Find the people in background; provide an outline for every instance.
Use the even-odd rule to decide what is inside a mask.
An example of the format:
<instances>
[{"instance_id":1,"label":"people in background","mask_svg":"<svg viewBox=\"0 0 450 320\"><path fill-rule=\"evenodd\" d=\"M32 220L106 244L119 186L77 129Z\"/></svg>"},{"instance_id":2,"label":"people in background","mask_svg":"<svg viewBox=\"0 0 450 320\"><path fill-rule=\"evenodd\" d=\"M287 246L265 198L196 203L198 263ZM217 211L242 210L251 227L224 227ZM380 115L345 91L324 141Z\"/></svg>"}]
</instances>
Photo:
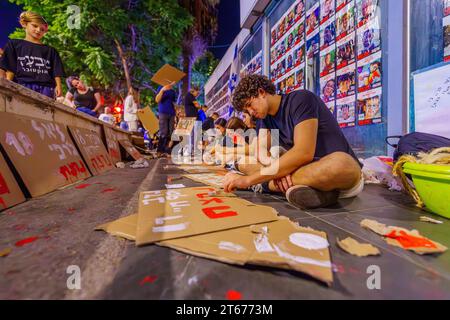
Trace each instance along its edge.
<instances>
[{"instance_id":1,"label":"people in background","mask_svg":"<svg viewBox=\"0 0 450 320\"><path fill-rule=\"evenodd\" d=\"M248 129L256 129L256 122L255 120L248 112L244 111L243 113L244 117L243 121L247 128Z\"/></svg>"},{"instance_id":2,"label":"people in background","mask_svg":"<svg viewBox=\"0 0 450 320\"><path fill-rule=\"evenodd\" d=\"M185 113L186 117L194 117L198 119L198 112L201 107L197 100L196 100L200 93L200 90L198 86L195 85L191 87L190 91L186 94L184 102L185 102L184 107L185 105Z\"/></svg>"},{"instance_id":3,"label":"people in background","mask_svg":"<svg viewBox=\"0 0 450 320\"><path fill-rule=\"evenodd\" d=\"M138 121L137 112L139 107L140 99L140 94L138 89L136 88L129 88L128 95L125 100L124 103L124 119L127 124L128 128L128 130L132 132L136 132L138 128Z\"/></svg>"},{"instance_id":4,"label":"people in background","mask_svg":"<svg viewBox=\"0 0 450 320\"><path fill-rule=\"evenodd\" d=\"M205 104L205 106L202 106L198 111L198 120L202 122L202 123L206 120L207 116L206 113L208 108Z\"/></svg>"},{"instance_id":5,"label":"people in background","mask_svg":"<svg viewBox=\"0 0 450 320\"><path fill-rule=\"evenodd\" d=\"M216 112L214 112L211 116L206 118L202 125L202 129L203 131L207 131L215 128L215 121L219 118L219 114Z\"/></svg>"},{"instance_id":6,"label":"people in background","mask_svg":"<svg viewBox=\"0 0 450 320\"><path fill-rule=\"evenodd\" d=\"M94 117L97 117L98 113L102 107L101 94L91 87L87 87L77 76L71 76L66 80L69 90L66 95L66 100L70 102L74 108L79 111L85 113Z\"/></svg>"},{"instance_id":7,"label":"people in background","mask_svg":"<svg viewBox=\"0 0 450 320\"><path fill-rule=\"evenodd\" d=\"M225 136L226 130L227 121L225 119L221 118L220 118L215 121L215 128L219 131L222 136Z\"/></svg>"},{"instance_id":8,"label":"people in background","mask_svg":"<svg viewBox=\"0 0 450 320\"><path fill-rule=\"evenodd\" d=\"M173 87L175 83L170 84L165 86L158 89L157 95L155 99L158 104L159 118L160 138L158 146L158 156L167 156L170 152L168 146L172 133L174 129L175 121L175 114L176 116L174 105L176 101L177 95Z\"/></svg>"},{"instance_id":9,"label":"people in background","mask_svg":"<svg viewBox=\"0 0 450 320\"><path fill-rule=\"evenodd\" d=\"M64 71L62 62L57 50L52 47L43 44L42 39L48 30L48 24L42 16L33 12L27 11L20 14L20 24L25 30L25 40L10 39L5 46L4 53L0 60L0 67L4 72L0 73L0 77L5 77L11 81L15 81L21 85L48 97L53 98L62 96L62 90L61 79L64 75Z\"/></svg>"},{"instance_id":10,"label":"people in background","mask_svg":"<svg viewBox=\"0 0 450 320\"><path fill-rule=\"evenodd\" d=\"M105 107L104 109L104 113L103 113L99 116L99 120L110 124L113 125L115 124L115 118L111 111L111 108L109 107Z\"/></svg>"}]
</instances>

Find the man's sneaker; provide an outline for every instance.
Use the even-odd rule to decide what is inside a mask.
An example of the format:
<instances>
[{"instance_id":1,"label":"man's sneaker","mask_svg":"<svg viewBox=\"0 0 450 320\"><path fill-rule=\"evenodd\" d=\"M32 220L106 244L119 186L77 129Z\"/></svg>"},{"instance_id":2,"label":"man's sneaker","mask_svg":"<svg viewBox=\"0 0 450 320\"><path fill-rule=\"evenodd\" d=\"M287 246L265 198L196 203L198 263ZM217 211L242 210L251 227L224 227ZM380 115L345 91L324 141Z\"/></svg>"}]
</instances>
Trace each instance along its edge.
<instances>
[{"instance_id":1,"label":"man's sneaker","mask_svg":"<svg viewBox=\"0 0 450 320\"><path fill-rule=\"evenodd\" d=\"M287 200L293 205L303 210L308 209L322 208L330 206L336 204L340 195L338 190L326 192L320 191L307 186L298 185L292 187L287 191L286 196Z\"/></svg>"}]
</instances>

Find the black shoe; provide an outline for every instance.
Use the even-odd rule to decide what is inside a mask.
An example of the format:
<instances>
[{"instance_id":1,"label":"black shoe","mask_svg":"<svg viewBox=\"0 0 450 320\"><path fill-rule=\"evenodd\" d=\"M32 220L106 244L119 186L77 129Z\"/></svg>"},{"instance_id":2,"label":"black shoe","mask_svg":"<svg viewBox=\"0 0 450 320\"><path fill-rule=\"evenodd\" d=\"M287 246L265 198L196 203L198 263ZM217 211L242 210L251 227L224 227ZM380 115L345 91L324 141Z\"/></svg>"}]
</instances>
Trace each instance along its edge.
<instances>
[{"instance_id":1,"label":"black shoe","mask_svg":"<svg viewBox=\"0 0 450 320\"><path fill-rule=\"evenodd\" d=\"M307 186L294 186L289 189L286 194L287 201L293 205L303 210L308 209L322 208L330 206L336 204L340 195L338 190L326 192L320 191Z\"/></svg>"}]
</instances>

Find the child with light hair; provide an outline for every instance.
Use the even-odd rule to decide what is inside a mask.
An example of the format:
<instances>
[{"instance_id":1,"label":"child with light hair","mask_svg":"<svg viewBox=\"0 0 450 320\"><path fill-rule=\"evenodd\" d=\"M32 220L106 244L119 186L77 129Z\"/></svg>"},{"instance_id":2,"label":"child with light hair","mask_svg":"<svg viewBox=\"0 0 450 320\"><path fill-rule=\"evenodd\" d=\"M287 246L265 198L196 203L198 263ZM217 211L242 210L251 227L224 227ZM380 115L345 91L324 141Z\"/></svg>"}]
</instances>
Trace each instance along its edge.
<instances>
[{"instance_id":1,"label":"child with light hair","mask_svg":"<svg viewBox=\"0 0 450 320\"><path fill-rule=\"evenodd\" d=\"M26 35L24 40L16 39L10 39L5 46L3 55L0 59L0 69L4 70L4 73L0 73L0 77L5 77L11 81L15 81L21 85L51 98L62 97L62 92L61 79L64 75L63 65L60 57L56 49L52 47L42 44L42 39L48 30L48 24L42 16L36 13L27 10L20 15L20 24L25 30Z\"/></svg>"}]
</instances>

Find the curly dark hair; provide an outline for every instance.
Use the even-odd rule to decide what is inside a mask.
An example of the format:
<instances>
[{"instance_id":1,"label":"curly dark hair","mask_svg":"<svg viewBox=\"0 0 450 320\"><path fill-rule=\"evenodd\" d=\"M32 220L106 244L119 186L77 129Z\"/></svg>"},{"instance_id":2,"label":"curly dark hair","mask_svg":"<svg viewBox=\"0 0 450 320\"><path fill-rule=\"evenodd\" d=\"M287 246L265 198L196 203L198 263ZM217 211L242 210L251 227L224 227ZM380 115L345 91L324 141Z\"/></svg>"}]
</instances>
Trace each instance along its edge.
<instances>
[{"instance_id":1,"label":"curly dark hair","mask_svg":"<svg viewBox=\"0 0 450 320\"><path fill-rule=\"evenodd\" d=\"M242 112L245 106L251 98L255 98L259 96L259 89L263 90L267 93L272 95L276 95L276 89L274 84L270 81L268 77L260 75L249 75L241 79L233 94L232 101L233 105L237 111Z\"/></svg>"}]
</instances>

